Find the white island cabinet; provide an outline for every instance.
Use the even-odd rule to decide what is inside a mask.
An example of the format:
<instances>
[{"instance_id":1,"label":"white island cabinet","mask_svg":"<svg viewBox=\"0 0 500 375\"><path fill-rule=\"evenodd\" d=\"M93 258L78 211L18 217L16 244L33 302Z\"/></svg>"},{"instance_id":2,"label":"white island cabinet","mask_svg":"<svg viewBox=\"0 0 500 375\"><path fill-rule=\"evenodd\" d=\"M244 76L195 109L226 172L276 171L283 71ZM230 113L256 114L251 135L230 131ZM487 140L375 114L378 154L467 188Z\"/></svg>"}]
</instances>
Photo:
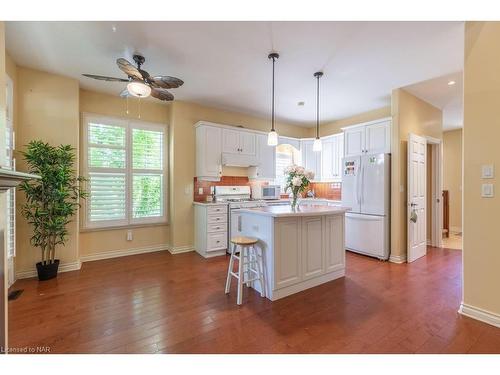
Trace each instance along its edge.
<instances>
[{"instance_id":1,"label":"white island cabinet","mask_svg":"<svg viewBox=\"0 0 500 375\"><path fill-rule=\"evenodd\" d=\"M264 255L264 266L266 278L266 297L273 301L344 276L345 272L345 253L344 236L345 214L348 208L319 205L313 205L301 206L299 210L294 211L287 205L245 209L240 209L241 221L241 235L255 237L259 239L258 247L262 248ZM258 281L254 281L252 287L260 292L261 286Z\"/></svg>"}]
</instances>

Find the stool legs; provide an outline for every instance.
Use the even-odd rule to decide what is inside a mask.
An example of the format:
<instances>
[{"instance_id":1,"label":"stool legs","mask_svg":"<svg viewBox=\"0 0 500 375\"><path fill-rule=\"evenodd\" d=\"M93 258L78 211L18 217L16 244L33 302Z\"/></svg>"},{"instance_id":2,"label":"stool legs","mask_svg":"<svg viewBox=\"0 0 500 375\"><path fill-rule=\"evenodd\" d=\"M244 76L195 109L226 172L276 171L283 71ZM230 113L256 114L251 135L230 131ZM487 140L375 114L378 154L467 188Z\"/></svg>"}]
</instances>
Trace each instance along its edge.
<instances>
[{"instance_id":1,"label":"stool legs","mask_svg":"<svg viewBox=\"0 0 500 375\"><path fill-rule=\"evenodd\" d=\"M228 294L230 291L231 282L232 276L231 272L232 273L234 265L234 258L236 251L236 244L234 244L232 248L229 264L226 283L225 289L225 293Z\"/></svg>"},{"instance_id":2,"label":"stool legs","mask_svg":"<svg viewBox=\"0 0 500 375\"><path fill-rule=\"evenodd\" d=\"M248 255L247 249L243 246L240 246L240 252L238 266L238 289L237 300L237 304L240 305L242 304L243 287L244 277L244 264L245 252Z\"/></svg>"},{"instance_id":3,"label":"stool legs","mask_svg":"<svg viewBox=\"0 0 500 375\"><path fill-rule=\"evenodd\" d=\"M242 305L243 289L243 284L246 284L249 288L251 282L258 280L260 283L261 289L260 293L262 297L266 297L266 288L263 261L263 250L258 251L254 246L245 246L233 244L229 263L225 288L226 295L230 292L231 280L234 275L238 280L237 289L237 304ZM238 262L238 271L237 273L233 271L235 258ZM239 247L239 256L235 255ZM247 276L245 279L245 272Z\"/></svg>"}]
</instances>

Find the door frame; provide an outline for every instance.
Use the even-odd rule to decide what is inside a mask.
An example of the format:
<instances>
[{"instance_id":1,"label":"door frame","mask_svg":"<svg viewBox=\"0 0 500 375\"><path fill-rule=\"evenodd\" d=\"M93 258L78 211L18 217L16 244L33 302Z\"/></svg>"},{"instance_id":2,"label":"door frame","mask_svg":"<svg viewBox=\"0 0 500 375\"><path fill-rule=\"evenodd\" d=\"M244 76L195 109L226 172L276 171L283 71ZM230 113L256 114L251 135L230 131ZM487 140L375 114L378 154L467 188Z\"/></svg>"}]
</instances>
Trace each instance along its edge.
<instances>
[{"instance_id":1,"label":"door frame","mask_svg":"<svg viewBox=\"0 0 500 375\"><path fill-rule=\"evenodd\" d=\"M426 136L427 144L431 145L432 149L431 166L432 166L431 196L431 215L432 219L431 232L431 240L429 245L435 247L442 247L443 212L442 207L442 181L443 177L442 158L442 140L437 138Z\"/></svg>"}]
</instances>

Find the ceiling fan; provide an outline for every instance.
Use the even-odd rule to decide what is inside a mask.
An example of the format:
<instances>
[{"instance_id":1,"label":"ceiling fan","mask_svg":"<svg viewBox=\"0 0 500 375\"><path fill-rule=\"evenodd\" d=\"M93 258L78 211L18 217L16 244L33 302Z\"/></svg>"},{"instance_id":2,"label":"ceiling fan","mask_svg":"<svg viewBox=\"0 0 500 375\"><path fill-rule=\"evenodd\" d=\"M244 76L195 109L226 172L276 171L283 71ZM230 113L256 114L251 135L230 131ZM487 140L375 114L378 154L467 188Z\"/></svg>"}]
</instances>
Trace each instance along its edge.
<instances>
[{"instance_id":1,"label":"ceiling fan","mask_svg":"<svg viewBox=\"0 0 500 375\"><path fill-rule=\"evenodd\" d=\"M133 96L143 98L150 96L165 101L172 101L174 97L167 89L177 88L183 85L184 82L179 78L168 76L151 76L147 71L140 69L145 61L144 55L134 54L132 59L136 62L137 67L132 64L127 60L123 58L118 58L116 62L118 66L128 77L128 79L88 74L83 74L83 76L99 80L121 82L128 82L127 87L120 94L121 97Z\"/></svg>"}]
</instances>

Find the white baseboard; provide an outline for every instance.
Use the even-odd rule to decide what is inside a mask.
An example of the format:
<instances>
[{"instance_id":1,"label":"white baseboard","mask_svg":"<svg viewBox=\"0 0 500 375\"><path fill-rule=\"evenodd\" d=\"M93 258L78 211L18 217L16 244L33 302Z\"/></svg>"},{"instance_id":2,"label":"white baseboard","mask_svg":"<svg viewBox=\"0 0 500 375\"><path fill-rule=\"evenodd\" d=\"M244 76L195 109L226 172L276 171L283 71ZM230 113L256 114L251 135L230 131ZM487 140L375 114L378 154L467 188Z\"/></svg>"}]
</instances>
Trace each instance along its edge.
<instances>
[{"instance_id":1,"label":"white baseboard","mask_svg":"<svg viewBox=\"0 0 500 375\"><path fill-rule=\"evenodd\" d=\"M488 311L469 305L462 303L459 308L458 312L463 315L486 323L500 328L500 315L492 312Z\"/></svg>"},{"instance_id":2,"label":"white baseboard","mask_svg":"<svg viewBox=\"0 0 500 375\"><path fill-rule=\"evenodd\" d=\"M170 245L169 247L168 245L168 251L172 254L177 254L194 251L194 246L190 245L185 246L181 246L175 247Z\"/></svg>"},{"instance_id":3,"label":"white baseboard","mask_svg":"<svg viewBox=\"0 0 500 375\"><path fill-rule=\"evenodd\" d=\"M460 233L462 232L462 228L460 227L450 227L450 233Z\"/></svg>"},{"instance_id":4,"label":"white baseboard","mask_svg":"<svg viewBox=\"0 0 500 375\"><path fill-rule=\"evenodd\" d=\"M86 262L107 259L132 255L141 254L160 251L169 250L169 245L165 244L160 244L162 245L157 245L138 248L127 249L123 250L115 250L102 252L94 254L86 255L80 257L81 262Z\"/></svg>"},{"instance_id":5,"label":"white baseboard","mask_svg":"<svg viewBox=\"0 0 500 375\"><path fill-rule=\"evenodd\" d=\"M407 256L405 255L390 255L389 259L389 263L390 262L398 264L406 263L407 261Z\"/></svg>"},{"instance_id":6,"label":"white baseboard","mask_svg":"<svg viewBox=\"0 0 500 375\"><path fill-rule=\"evenodd\" d=\"M59 268L58 271L59 273L63 272L74 271L79 270L81 267L81 262L80 260L72 262L59 264ZM16 274L16 279L24 279L26 278L37 277L37 272L35 267L34 269L21 271L17 271Z\"/></svg>"}]
</instances>

